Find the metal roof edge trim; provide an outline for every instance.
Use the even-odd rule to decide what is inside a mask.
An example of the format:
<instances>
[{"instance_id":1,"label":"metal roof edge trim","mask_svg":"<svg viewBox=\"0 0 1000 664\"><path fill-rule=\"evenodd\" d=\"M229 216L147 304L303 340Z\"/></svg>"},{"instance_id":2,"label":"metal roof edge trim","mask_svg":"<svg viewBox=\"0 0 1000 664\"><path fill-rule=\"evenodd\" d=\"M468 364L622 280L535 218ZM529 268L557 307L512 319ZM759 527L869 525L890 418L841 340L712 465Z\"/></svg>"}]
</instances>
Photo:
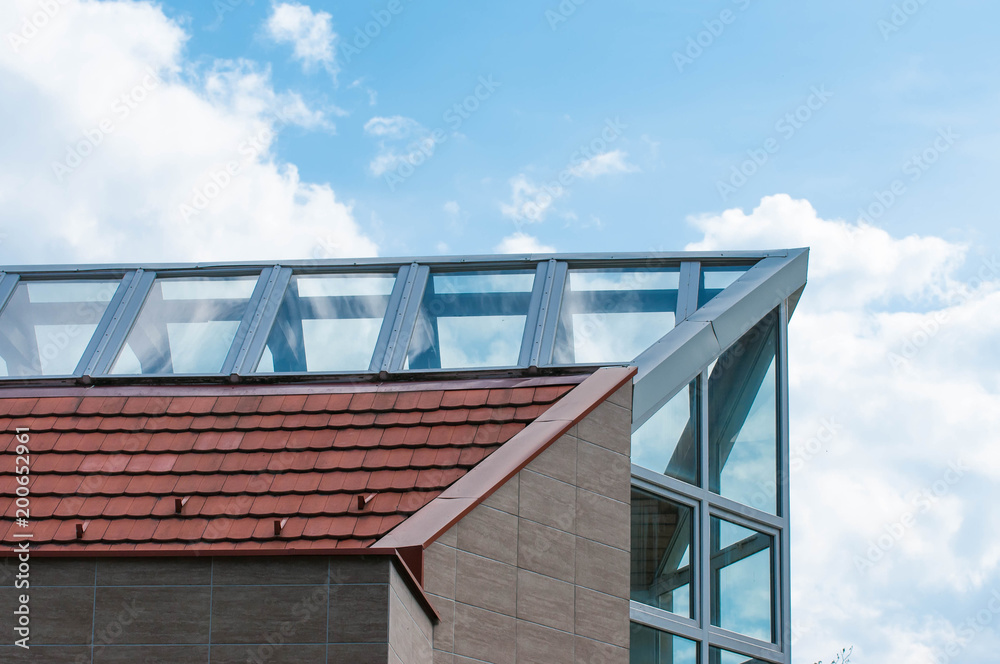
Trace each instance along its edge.
<instances>
[{"instance_id":1,"label":"metal roof edge trim","mask_svg":"<svg viewBox=\"0 0 1000 664\"><path fill-rule=\"evenodd\" d=\"M484 264L508 265L512 266L554 259L562 261L661 260L757 260L773 256L786 256L795 249L777 249L773 250L747 251L596 252L586 253L522 254L485 254L456 256L375 257L313 260L305 259L246 261L207 261L191 263L164 262L160 263L34 264L0 266L0 270L16 273L64 276L68 273L104 272L110 273L142 269L151 271L170 270L199 270L208 268L225 270L260 269L277 266L304 269L345 268L387 268L417 263L442 267Z\"/></svg>"},{"instance_id":2,"label":"metal roof edge trim","mask_svg":"<svg viewBox=\"0 0 1000 664\"><path fill-rule=\"evenodd\" d=\"M552 443L585 417L617 390L633 378L636 372L635 366L601 368L565 395L535 420L430 502L376 542L375 547L400 548L418 546L425 548L519 472Z\"/></svg>"}]
</instances>

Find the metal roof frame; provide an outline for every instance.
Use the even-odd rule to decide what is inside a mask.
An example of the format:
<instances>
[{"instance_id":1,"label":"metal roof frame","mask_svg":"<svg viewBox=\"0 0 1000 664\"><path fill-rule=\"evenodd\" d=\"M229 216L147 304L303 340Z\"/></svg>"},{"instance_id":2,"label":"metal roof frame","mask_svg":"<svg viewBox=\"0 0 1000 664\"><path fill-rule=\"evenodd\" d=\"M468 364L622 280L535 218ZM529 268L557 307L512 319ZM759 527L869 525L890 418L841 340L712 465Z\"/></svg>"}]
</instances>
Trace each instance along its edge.
<instances>
[{"instance_id":1,"label":"metal roof frame","mask_svg":"<svg viewBox=\"0 0 1000 664\"><path fill-rule=\"evenodd\" d=\"M0 384L48 382L179 382L341 380L351 377L364 380L375 374L383 379L403 373L417 377L467 372L535 373L585 366L553 363L553 354L566 280L570 269L607 268L677 268L680 274L674 328L639 356L607 364L634 364L640 369L636 382L636 427L740 335L776 305L804 286L808 249L751 252L660 252L605 254L599 253L308 260L284 262L13 266L0 270L0 295L9 295L19 281L117 278L121 283L73 375L0 378ZM342 274L396 273L397 278L367 372L254 373L292 275ZM460 369L402 369L429 276L435 272L534 269L535 279L517 365ZM156 277L216 277L257 275L258 281L235 340L218 374L153 374L114 376L110 373ZM750 267L743 275L699 309L701 269L729 266Z\"/></svg>"}]
</instances>

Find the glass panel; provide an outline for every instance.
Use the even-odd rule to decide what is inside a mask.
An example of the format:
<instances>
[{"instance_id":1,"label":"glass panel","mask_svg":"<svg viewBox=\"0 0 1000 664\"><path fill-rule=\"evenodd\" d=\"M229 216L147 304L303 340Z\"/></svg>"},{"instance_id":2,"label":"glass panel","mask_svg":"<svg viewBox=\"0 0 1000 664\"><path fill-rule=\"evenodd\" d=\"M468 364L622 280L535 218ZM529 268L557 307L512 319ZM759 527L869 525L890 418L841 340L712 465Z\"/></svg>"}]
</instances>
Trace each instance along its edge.
<instances>
[{"instance_id":1,"label":"glass panel","mask_svg":"<svg viewBox=\"0 0 1000 664\"><path fill-rule=\"evenodd\" d=\"M766 641L773 641L772 617L774 613L773 578L773 537L735 524L716 517L711 517L711 561L712 625Z\"/></svg>"},{"instance_id":2,"label":"glass panel","mask_svg":"<svg viewBox=\"0 0 1000 664\"><path fill-rule=\"evenodd\" d=\"M508 271L506 272L432 273L428 279L415 328L407 353L405 369L417 369L517 366L534 280L535 271Z\"/></svg>"},{"instance_id":3,"label":"glass panel","mask_svg":"<svg viewBox=\"0 0 1000 664\"><path fill-rule=\"evenodd\" d=\"M631 600L652 606L693 619L693 589L690 560L694 540L693 509L637 489L631 491Z\"/></svg>"},{"instance_id":4,"label":"glass panel","mask_svg":"<svg viewBox=\"0 0 1000 664\"><path fill-rule=\"evenodd\" d=\"M396 277L396 275L346 275L294 276L289 284L256 371L260 373L281 372L305 372L368 371Z\"/></svg>"},{"instance_id":5,"label":"glass panel","mask_svg":"<svg viewBox=\"0 0 1000 664\"><path fill-rule=\"evenodd\" d=\"M699 290L699 307L705 304L734 282L748 270L749 266L703 267L701 271L701 278Z\"/></svg>"},{"instance_id":6,"label":"glass panel","mask_svg":"<svg viewBox=\"0 0 1000 664\"><path fill-rule=\"evenodd\" d=\"M708 421L710 490L770 514L777 514L777 426L775 364L777 328L777 313L767 316L721 356L712 368L708 383Z\"/></svg>"},{"instance_id":7,"label":"glass panel","mask_svg":"<svg viewBox=\"0 0 1000 664\"><path fill-rule=\"evenodd\" d=\"M691 640L636 623L632 623L630 634L630 664L698 664L698 652L697 643Z\"/></svg>"},{"instance_id":8,"label":"glass panel","mask_svg":"<svg viewBox=\"0 0 1000 664\"><path fill-rule=\"evenodd\" d=\"M257 281L257 277L211 278L182 278L161 278L155 281L123 348L112 369L112 374L174 374L217 373L221 371Z\"/></svg>"},{"instance_id":9,"label":"glass panel","mask_svg":"<svg viewBox=\"0 0 1000 664\"><path fill-rule=\"evenodd\" d=\"M698 483L698 431L700 392L697 379L674 396L637 430L632 435L632 462L663 474L694 484Z\"/></svg>"},{"instance_id":10,"label":"glass panel","mask_svg":"<svg viewBox=\"0 0 1000 664\"><path fill-rule=\"evenodd\" d=\"M23 282L18 283L0 318L0 376L48 376L73 374L120 283L116 281L67 281Z\"/></svg>"},{"instance_id":11,"label":"glass panel","mask_svg":"<svg viewBox=\"0 0 1000 664\"><path fill-rule=\"evenodd\" d=\"M735 653L712 646L710 649L710 664L767 664L766 662L752 657Z\"/></svg>"},{"instance_id":12,"label":"glass panel","mask_svg":"<svg viewBox=\"0 0 1000 664\"><path fill-rule=\"evenodd\" d=\"M569 271L556 335L553 362L557 364L629 362L674 327L679 277L679 268L621 268L617 269L578 269Z\"/></svg>"}]
</instances>

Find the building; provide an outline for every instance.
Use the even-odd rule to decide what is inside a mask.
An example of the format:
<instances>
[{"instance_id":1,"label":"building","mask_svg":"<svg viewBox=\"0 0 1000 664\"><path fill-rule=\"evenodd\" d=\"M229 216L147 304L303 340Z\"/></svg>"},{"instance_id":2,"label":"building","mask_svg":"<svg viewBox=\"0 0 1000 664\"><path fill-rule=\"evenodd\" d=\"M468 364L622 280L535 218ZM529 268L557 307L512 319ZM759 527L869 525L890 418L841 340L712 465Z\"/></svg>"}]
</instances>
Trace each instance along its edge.
<instances>
[{"instance_id":1,"label":"building","mask_svg":"<svg viewBox=\"0 0 1000 664\"><path fill-rule=\"evenodd\" d=\"M787 323L805 286L808 251L484 257L245 264L10 267L0 275L0 416L7 434L2 472L3 592L3 662L319 663L324 662L439 664L554 662L692 664L790 663L788 500ZM11 645L28 633L30 650Z\"/></svg>"}]
</instances>

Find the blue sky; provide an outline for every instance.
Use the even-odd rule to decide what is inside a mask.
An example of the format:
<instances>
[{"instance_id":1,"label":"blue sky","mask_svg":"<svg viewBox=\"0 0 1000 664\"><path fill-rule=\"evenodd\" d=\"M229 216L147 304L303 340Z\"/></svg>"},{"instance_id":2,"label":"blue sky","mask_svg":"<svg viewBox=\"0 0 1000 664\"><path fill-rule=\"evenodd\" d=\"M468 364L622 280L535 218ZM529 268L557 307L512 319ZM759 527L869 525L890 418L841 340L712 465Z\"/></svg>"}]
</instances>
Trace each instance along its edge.
<instances>
[{"instance_id":1,"label":"blue sky","mask_svg":"<svg viewBox=\"0 0 1000 664\"><path fill-rule=\"evenodd\" d=\"M1000 269L994 181L1000 156L997 6L984 0L849 0L839 3L689 2L435 3L401 0L368 43L355 39L391 1L360 2L5 0L0 7L0 264L266 259L557 251L812 248L809 286L791 324L793 571L796 661L810 663L854 644L856 661L992 662L1000 643L994 627L1000 619L1000 515L986 506L1000 481L995 435L1000 429Z\"/></svg>"},{"instance_id":2,"label":"blue sky","mask_svg":"<svg viewBox=\"0 0 1000 664\"><path fill-rule=\"evenodd\" d=\"M443 241L453 253L486 252L513 227L499 212L498 202L510 199L509 179L524 171L541 182L556 177L579 146L593 139L608 118L619 118L627 127L614 148L624 150L637 171L604 179L598 187L574 186L558 204L559 211L578 216L531 226L532 235L561 250L628 249L664 242L675 247L696 235L683 221L687 215L755 205L762 196L779 191L810 200L825 217L853 220L898 178L911 186L887 212L870 220L898 234L935 232L957 241L996 239L987 195L995 161L997 88L994 81L1000 58L988 31L998 10L987 2L925 3L903 23L888 2L848 2L831 5L762 3L758 1L681 3L583 3L558 23L548 11L559 12L559 5L424 3L400 0L401 11L366 44L358 35L389 2L313 3L313 10L329 12L337 36L337 85L321 66L305 74L286 46L273 44L263 30L271 5L258 0L224 11L203 1L165 3L164 10L192 35L187 47L190 59L248 58L271 67L275 88L297 91L317 105L335 104L351 114L335 120L336 135L287 130L277 139L275 155L298 165L305 180L335 183L339 194L354 201L359 218L374 213L392 232L379 242L383 254L434 253ZM442 114L473 91L480 76L490 76L501 85L413 175L394 190L366 168L376 148L362 128L370 117L403 115L429 128L449 128ZM744 185L723 199L717 184L770 137L778 138L779 148ZM908 159L932 146L939 131L949 128L960 138L914 183L902 171ZM833 95L792 135L776 131L775 124L808 100L814 86ZM445 238L436 230L449 221L441 208L451 199L465 212ZM717 32L699 52L688 47L715 20ZM377 92L377 104L370 107L368 89ZM676 52L696 58L677 61ZM719 19L728 10L731 23Z\"/></svg>"}]
</instances>

